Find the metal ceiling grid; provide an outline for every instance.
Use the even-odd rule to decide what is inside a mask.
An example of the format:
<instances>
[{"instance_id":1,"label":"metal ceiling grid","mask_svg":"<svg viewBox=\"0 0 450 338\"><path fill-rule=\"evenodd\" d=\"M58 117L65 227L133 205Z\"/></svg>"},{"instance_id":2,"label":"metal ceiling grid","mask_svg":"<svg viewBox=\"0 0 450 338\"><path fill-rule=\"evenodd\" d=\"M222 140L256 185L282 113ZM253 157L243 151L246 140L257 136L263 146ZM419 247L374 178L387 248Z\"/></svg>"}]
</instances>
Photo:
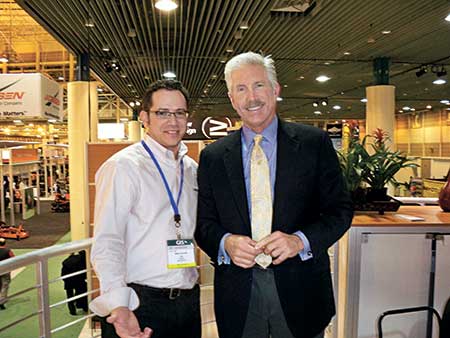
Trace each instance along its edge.
<instances>
[{"instance_id":1,"label":"metal ceiling grid","mask_svg":"<svg viewBox=\"0 0 450 338\"><path fill-rule=\"evenodd\" d=\"M102 80L127 102L141 96L150 82L161 78L165 71L172 70L187 87L193 97L193 107L197 114L229 115L232 109L228 102L223 75L224 61L237 53L250 50L271 54L275 58L279 79L283 86L280 110L301 118L314 117L311 102L318 98L325 97L346 107L351 106L351 111L340 111L341 117L351 113L356 118L363 118L365 107L359 100L365 96L365 86L372 84L372 60L376 57L385 56L391 58L391 82L397 86L397 108L405 104L435 102L449 95L449 85L437 86L431 84L434 75L428 74L417 80L414 70L422 64L450 65L450 24L443 20L450 11L449 0L404 0L400 1L382 0L373 1L359 0L308 0L316 5L308 14L271 12L274 7L289 3L305 4L306 0L287 1L277 0L176 0L179 6L174 12L164 13L154 7L155 0L16 0L25 10L48 29L63 45L76 54L89 51L91 56L91 68ZM105 72L104 61L117 61L121 68L120 72ZM328 83L317 83L315 78L321 71L333 78ZM249 23L249 29L243 31L238 27L245 21ZM89 18L94 21L94 28L85 27L85 23ZM111 49L108 53L101 50L105 45ZM391 34L382 34L382 30L390 30ZM352 54L344 55L345 50Z\"/></svg>"}]
</instances>

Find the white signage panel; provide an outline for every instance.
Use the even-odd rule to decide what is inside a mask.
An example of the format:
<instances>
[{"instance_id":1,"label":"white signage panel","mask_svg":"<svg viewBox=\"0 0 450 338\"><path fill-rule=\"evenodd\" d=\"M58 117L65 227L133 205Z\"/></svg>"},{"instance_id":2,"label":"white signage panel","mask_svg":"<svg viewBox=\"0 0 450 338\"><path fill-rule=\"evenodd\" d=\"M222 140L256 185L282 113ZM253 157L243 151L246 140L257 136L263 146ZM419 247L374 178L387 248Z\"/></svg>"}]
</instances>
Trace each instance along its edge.
<instances>
[{"instance_id":1,"label":"white signage panel","mask_svg":"<svg viewBox=\"0 0 450 338\"><path fill-rule=\"evenodd\" d=\"M56 82L38 73L32 74L0 74L0 119L9 118L17 119L26 118L45 118L60 119L62 112L62 93L60 89L60 85Z\"/></svg>"}]
</instances>

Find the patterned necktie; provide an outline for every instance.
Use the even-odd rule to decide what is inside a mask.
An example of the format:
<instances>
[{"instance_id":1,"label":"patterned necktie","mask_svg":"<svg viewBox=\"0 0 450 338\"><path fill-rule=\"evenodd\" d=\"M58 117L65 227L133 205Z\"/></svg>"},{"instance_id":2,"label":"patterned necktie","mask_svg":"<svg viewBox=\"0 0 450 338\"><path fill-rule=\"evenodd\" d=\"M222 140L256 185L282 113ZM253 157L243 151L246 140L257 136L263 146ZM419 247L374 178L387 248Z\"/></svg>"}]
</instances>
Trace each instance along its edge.
<instances>
[{"instance_id":1,"label":"patterned necktie","mask_svg":"<svg viewBox=\"0 0 450 338\"><path fill-rule=\"evenodd\" d=\"M270 174L268 161L260 145L263 136L258 134L254 138L254 146L251 155L250 171L251 189L251 223L252 237L255 241L259 241L271 233L272 217L272 200L270 182ZM272 263L272 256L261 253L255 258L255 262L265 269L268 266Z\"/></svg>"}]
</instances>

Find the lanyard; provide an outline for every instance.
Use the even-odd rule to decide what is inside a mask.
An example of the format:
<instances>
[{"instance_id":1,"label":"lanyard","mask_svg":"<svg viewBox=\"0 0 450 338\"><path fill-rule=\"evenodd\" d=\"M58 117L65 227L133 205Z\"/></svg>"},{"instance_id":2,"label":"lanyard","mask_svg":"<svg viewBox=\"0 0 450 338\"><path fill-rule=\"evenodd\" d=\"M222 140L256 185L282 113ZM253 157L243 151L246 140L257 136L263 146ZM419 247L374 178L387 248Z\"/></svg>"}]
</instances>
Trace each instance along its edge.
<instances>
[{"instance_id":1,"label":"lanyard","mask_svg":"<svg viewBox=\"0 0 450 338\"><path fill-rule=\"evenodd\" d=\"M158 170L162 179L168 195L172 208L174 212L174 218L177 235L178 239L182 238L181 237L180 225L181 218L178 207L183 187L184 179L184 164L182 158L180 162L181 175L180 182L180 186L176 203L166 178L159 163L151 150L142 139L141 143L146 151L150 156Z\"/></svg>"}]
</instances>

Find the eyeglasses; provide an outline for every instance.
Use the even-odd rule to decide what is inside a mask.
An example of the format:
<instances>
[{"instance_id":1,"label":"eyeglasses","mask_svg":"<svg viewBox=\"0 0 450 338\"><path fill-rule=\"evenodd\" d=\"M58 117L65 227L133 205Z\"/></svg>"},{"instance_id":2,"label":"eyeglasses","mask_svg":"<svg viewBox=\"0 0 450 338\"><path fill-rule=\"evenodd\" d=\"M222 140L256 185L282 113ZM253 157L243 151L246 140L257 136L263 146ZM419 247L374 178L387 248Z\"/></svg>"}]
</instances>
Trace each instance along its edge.
<instances>
[{"instance_id":1,"label":"eyeglasses","mask_svg":"<svg viewBox=\"0 0 450 338\"><path fill-rule=\"evenodd\" d=\"M172 115L177 119L187 119L189 116L189 112L185 110L178 110L174 112L172 112L168 110L161 110L151 111L150 109L150 112L155 114L157 118L164 119L169 119Z\"/></svg>"}]
</instances>

